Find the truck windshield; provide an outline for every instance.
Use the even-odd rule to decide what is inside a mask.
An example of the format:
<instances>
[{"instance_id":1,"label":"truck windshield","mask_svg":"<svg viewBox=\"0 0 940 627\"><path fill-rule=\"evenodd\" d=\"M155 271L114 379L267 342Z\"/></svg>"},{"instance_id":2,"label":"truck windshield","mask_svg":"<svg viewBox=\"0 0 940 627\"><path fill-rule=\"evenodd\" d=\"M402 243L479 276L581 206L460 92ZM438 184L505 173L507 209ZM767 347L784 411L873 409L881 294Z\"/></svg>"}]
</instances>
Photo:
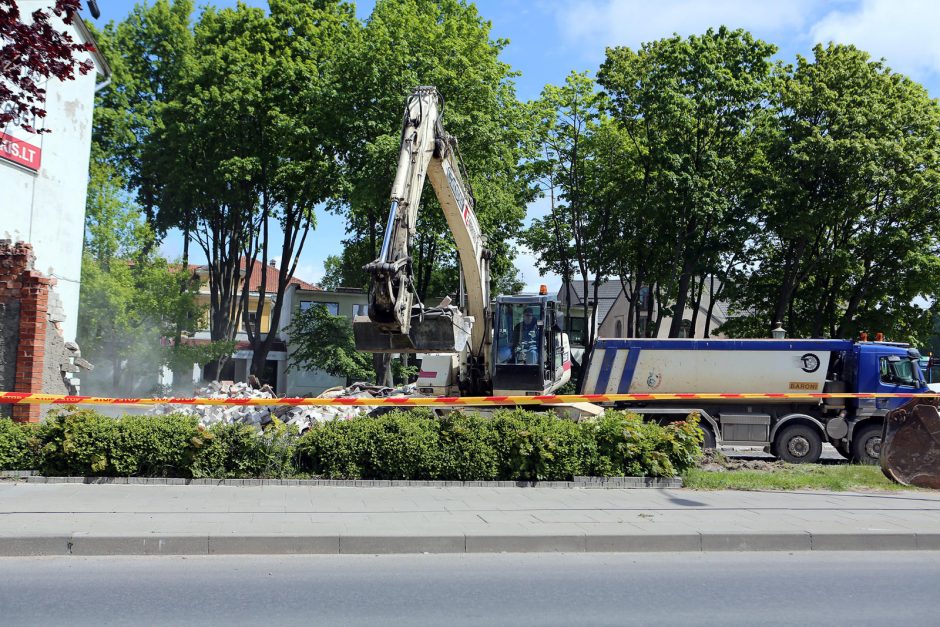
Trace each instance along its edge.
<instances>
[{"instance_id":1,"label":"truck windshield","mask_svg":"<svg viewBox=\"0 0 940 627\"><path fill-rule=\"evenodd\" d=\"M497 364L514 364L539 365L543 324L541 307L537 304L515 303L502 303L499 307L497 314L497 333L496 342Z\"/></svg>"}]
</instances>

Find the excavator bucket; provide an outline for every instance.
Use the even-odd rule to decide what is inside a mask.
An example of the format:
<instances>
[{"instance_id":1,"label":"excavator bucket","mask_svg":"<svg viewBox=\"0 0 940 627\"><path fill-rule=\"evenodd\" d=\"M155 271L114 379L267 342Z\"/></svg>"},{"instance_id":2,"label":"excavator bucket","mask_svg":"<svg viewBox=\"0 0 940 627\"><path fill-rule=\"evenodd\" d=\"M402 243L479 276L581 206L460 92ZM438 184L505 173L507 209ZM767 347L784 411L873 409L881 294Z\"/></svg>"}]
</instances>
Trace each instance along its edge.
<instances>
[{"instance_id":1,"label":"excavator bucket","mask_svg":"<svg viewBox=\"0 0 940 627\"><path fill-rule=\"evenodd\" d=\"M914 399L897 409L888 413L885 420L880 459L882 471L888 478L905 485L940 489L940 413L938 409L939 398Z\"/></svg>"},{"instance_id":2,"label":"excavator bucket","mask_svg":"<svg viewBox=\"0 0 940 627\"><path fill-rule=\"evenodd\" d=\"M355 316L353 323L354 337L357 350L374 353L458 353L466 346L474 318L462 315L454 306L411 317L409 334L384 332L367 316Z\"/></svg>"}]
</instances>

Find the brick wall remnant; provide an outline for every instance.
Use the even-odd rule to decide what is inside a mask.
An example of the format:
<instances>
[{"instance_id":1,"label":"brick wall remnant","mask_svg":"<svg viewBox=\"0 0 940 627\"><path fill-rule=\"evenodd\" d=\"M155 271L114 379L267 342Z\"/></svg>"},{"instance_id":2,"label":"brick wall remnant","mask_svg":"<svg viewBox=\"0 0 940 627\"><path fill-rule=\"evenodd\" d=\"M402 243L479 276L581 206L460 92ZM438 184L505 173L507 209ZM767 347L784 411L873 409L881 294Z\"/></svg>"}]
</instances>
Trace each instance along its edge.
<instances>
[{"instance_id":1,"label":"brick wall remnant","mask_svg":"<svg viewBox=\"0 0 940 627\"><path fill-rule=\"evenodd\" d=\"M59 301L52 290L56 280L34 270L35 257L30 244L0 238L0 365L0 390L30 393L75 393L75 387L70 379L78 347L74 351L66 347L59 324L62 320L61 307L54 304ZM38 422L42 409L37 405L14 405L10 414L17 421ZM50 312L50 293L53 307Z\"/></svg>"}]
</instances>

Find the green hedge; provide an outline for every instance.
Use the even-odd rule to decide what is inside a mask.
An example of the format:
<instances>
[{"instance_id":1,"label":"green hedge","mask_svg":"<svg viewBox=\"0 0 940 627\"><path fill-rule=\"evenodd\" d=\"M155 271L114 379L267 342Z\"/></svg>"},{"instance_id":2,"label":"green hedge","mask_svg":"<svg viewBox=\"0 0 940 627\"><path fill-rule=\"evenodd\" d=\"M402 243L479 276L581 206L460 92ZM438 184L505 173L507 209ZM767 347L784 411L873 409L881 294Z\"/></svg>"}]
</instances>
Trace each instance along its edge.
<instances>
[{"instance_id":1,"label":"green hedge","mask_svg":"<svg viewBox=\"0 0 940 627\"><path fill-rule=\"evenodd\" d=\"M261 432L247 425L215 425L207 429L200 427L195 417L185 415L105 417L90 409L68 409L51 413L41 425L23 425L0 419L0 469L36 469L45 475L193 477L230 478L277 478L307 476L353 479L454 480L569 480L575 476L675 476L694 466L703 437L695 419L664 426L643 422L637 415L611 410L595 420L578 423L526 410L500 410L490 417L454 411L441 419L428 410L398 411L378 416L318 424L303 435L277 421Z\"/></svg>"},{"instance_id":2,"label":"green hedge","mask_svg":"<svg viewBox=\"0 0 940 627\"><path fill-rule=\"evenodd\" d=\"M643 422L637 415L611 410L596 420L579 423L559 419L553 415L521 410L500 410L491 418L457 412L438 419L428 410L389 413L379 417L324 423L313 428L302 437L297 446L300 467L316 476L353 479L464 480L568 480L577 475L610 476L675 476L692 467L700 454L702 437L695 418L665 426Z\"/></svg>"}]
</instances>

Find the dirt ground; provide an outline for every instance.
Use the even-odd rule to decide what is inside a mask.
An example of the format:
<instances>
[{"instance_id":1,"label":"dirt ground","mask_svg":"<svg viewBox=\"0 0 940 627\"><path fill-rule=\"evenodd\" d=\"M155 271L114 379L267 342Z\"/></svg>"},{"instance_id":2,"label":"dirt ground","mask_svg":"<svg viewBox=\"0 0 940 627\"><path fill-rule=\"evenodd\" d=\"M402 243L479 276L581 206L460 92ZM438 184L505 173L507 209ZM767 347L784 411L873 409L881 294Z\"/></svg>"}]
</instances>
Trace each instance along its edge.
<instances>
[{"instance_id":1,"label":"dirt ground","mask_svg":"<svg viewBox=\"0 0 940 627\"><path fill-rule=\"evenodd\" d=\"M720 451L712 449L706 451L696 466L702 470L713 472L720 472L736 470L746 470L769 471L785 466L784 462L774 460L756 459L740 459L729 457Z\"/></svg>"}]
</instances>

